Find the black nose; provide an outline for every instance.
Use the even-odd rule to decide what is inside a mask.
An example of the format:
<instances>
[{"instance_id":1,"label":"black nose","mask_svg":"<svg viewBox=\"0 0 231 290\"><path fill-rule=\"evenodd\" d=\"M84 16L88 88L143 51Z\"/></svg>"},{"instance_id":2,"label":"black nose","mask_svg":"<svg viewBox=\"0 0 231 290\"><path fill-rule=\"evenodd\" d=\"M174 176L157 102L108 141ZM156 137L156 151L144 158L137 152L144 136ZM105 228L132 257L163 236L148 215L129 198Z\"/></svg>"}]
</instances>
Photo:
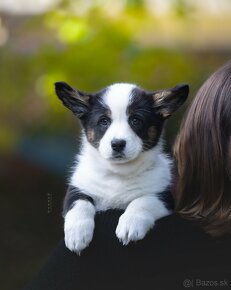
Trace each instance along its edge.
<instances>
[{"instance_id":1,"label":"black nose","mask_svg":"<svg viewBox=\"0 0 231 290\"><path fill-rule=\"evenodd\" d=\"M126 145L126 141L122 139L113 139L111 142L111 146L114 151L116 152L120 152L124 149Z\"/></svg>"}]
</instances>

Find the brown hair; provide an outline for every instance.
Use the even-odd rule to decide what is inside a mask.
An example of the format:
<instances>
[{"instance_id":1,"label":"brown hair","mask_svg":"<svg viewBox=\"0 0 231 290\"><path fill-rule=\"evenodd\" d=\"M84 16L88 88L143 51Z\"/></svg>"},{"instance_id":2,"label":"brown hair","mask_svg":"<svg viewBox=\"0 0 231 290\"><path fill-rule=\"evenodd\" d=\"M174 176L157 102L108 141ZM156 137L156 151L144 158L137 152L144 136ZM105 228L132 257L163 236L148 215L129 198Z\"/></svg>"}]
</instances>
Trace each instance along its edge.
<instances>
[{"instance_id":1,"label":"brown hair","mask_svg":"<svg viewBox=\"0 0 231 290\"><path fill-rule=\"evenodd\" d=\"M219 236L231 233L231 61L209 77L199 90L188 111L182 123L179 135L177 137L174 147L174 152L176 159L179 177L176 194L176 212L183 217L193 219L200 221L203 228L209 233L214 236Z\"/></svg>"}]
</instances>

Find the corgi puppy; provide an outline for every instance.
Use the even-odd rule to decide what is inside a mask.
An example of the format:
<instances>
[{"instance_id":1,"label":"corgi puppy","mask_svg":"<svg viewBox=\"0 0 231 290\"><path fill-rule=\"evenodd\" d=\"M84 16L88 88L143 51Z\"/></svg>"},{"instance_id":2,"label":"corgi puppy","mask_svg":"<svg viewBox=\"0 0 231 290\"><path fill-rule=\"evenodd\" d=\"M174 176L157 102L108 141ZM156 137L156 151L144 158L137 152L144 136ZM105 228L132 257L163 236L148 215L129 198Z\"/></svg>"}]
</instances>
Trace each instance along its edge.
<instances>
[{"instance_id":1,"label":"corgi puppy","mask_svg":"<svg viewBox=\"0 0 231 290\"><path fill-rule=\"evenodd\" d=\"M63 207L65 242L67 248L79 254L88 246L92 239L94 230L94 217L97 211L105 211L109 209L121 209L125 212L120 216L116 232L118 239L125 245L132 241L141 240L154 225L156 220L170 214L173 207L173 202L169 188L171 184L171 160L163 150L163 130L166 119L184 103L187 98L189 91L188 85L183 84L172 88L154 91L147 91L133 84L117 83L109 86L95 93L86 93L75 89L63 82L55 83L56 94L65 106L72 111L79 120L82 126L82 144L80 152L77 156L73 172L65 198Z\"/></svg>"}]
</instances>

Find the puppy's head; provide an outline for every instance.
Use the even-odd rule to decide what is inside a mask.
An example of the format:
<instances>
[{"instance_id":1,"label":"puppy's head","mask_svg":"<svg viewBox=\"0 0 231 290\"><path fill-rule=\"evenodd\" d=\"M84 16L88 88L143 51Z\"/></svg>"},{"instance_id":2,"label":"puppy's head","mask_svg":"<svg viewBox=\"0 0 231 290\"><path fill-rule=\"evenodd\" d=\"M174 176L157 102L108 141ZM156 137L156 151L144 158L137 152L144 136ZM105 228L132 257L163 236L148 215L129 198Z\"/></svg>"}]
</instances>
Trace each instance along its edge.
<instances>
[{"instance_id":1,"label":"puppy's head","mask_svg":"<svg viewBox=\"0 0 231 290\"><path fill-rule=\"evenodd\" d=\"M158 143L165 120L184 103L188 95L189 89L188 85L179 85L173 88L150 92L144 90L132 84L121 83L112 85L94 94L90 94L79 91L62 82L57 82L55 85L57 95L66 107L70 109L80 120L89 143L97 149L99 153L104 159L117 163L124 163L132 160L138 157L142 151L149 150Z\"/></svg>"}]
</instances>

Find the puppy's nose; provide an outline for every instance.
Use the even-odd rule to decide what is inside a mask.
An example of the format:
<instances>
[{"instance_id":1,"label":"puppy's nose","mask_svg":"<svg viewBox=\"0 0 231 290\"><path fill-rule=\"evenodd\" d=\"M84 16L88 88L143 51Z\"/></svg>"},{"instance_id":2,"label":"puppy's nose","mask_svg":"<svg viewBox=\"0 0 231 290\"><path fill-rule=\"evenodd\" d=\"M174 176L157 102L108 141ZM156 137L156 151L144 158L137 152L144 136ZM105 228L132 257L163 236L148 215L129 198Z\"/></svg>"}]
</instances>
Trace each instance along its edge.
<instances>
[{"instance_id":1,"label":"puppy's nose","mask_svg":"<svg viewBox=\"0 0 231 290\"><path fill-rule=\"evenodd\" d=\"M120 152L124 149L126 145L126 141L122 139L113 139L111 142L111 146L114 151L116 152Z\"/></svg>"}]
</instances>

